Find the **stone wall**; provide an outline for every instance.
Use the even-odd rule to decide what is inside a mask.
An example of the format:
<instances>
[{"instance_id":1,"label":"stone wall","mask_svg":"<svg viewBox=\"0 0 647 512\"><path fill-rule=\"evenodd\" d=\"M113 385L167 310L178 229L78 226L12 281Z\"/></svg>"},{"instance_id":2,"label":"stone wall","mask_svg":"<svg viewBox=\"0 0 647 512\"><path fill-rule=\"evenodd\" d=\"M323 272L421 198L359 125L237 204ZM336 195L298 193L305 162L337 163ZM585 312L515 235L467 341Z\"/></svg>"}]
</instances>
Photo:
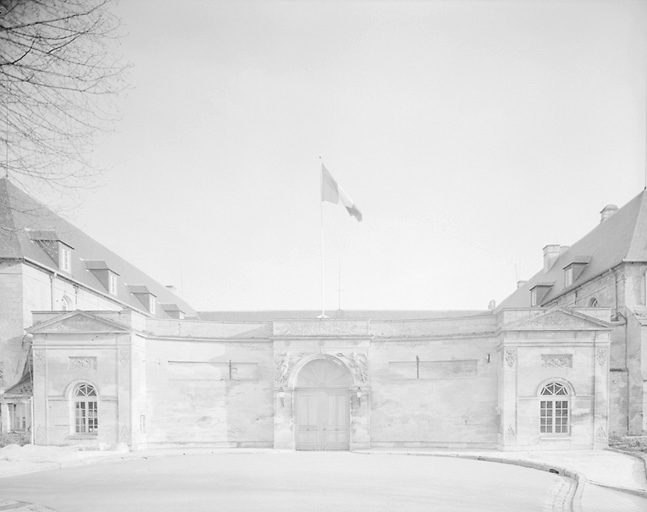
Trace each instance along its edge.
<instances>
[{"instance_id":1,"label":"stone wall","mask_svg":"<svg viewBox=\"0 0 647 512\"><path fill-rule=\"evenodd\" d=\"M120 336L129 338L128 334L123 335L109 334L94 334L89 341L88 335L68 333L45 345L34 344L34 381L35 413L34 424L36 444L62 445L69 444L88 444L96 447L100 442L111 446L119 441L119 431L118 400L120 393L119 382L115 377L118 373L119 366L118 341ZM76 384L87 383L93 386L98 393L99 415L99 434L75 434L74 429L74 413L73 394Z\"/></svg>"},{"instance_id":2,"label":"stone wall","mask_svg":"<svg viewBox=\"0 0 647 512\"><path fill-rule=\"evenodd\" d=\"M298 386L300 371L318 359L327 359L345 374L340 391L348 402L350 450L378 447L421 447L531 449L598 448L606 444L608 412L608 324L577 312L521 310L506 314L413 321L327 320L264 322L208 322L155 320L132 312L97 312L39 313L34 329L34 384L36 443L41 444L114 444L122 441L134 449L161 446L260 447L295 449L295 396L309 385ZM543 384L560 381L569 388L569 432L559 436L544 436L539 430L539 395ZM99 434L75 434L73 391L81 381L93 385L99 394ZM321 388L318 376L312 389Z\"/></svg>"},{"instance_id":3,"label":"stone wall","mask_svg":"<svg viewBox=\"0 0 647 512\"><path fill-rule=\"evenodd\" d=\"M613 326L563 310L556 310L525 322L502 326L501 340L500 397L501 424L498 447L505 450L544 449L548 450L565 449L592 449L606 446L608 434L608 386L609 334ZM546 430L542 432L541 425L540 402L553 399L568 402L568 428L566 432ZM567 394L555 397L542 395L543 388L552 382L564 386Z\"/></svg>"},{"instance_id":4,"label":"stone wall","mask_svg":"<svg viewBox=\"0 0 647 512\"><path fill-rule=\"evenodd\" d=\"M22 278L22 272L20 262L0 261L0 288L3 292L0 296L0 391L4 390L17 382L22 374L28 348L28 344L23 343L24 333L24 316L22 308L23 299Z\"/></svg>"},{"instance_id":5,"label":"stone wall","mask_svg":"<svg viewBox=\"0 0 647 512\"><path fill-rule=\"evenodd\" d=\"M497 399L496 338L471 338L455 339L422 339L414 341L403 340L391 341L377 339L372 342L370 352L370 375L372 392L370 402L371 446L420 446L466 448L470 447L495 448L497 439Z\"/></svg>"},{"instance_id":6,"label":"stone wall","mask_svg":"<svg viewBox=\"0 0 647 512\"><path fill-rule=\"evenodd\" d=\"M260 446L272 447L274 438L273 372L274 368L272 346L268 339L260 342L245 340L166 341L154 339L146 343L147 445L176 445L238 447Z\"/></svg>"}]
</instances>

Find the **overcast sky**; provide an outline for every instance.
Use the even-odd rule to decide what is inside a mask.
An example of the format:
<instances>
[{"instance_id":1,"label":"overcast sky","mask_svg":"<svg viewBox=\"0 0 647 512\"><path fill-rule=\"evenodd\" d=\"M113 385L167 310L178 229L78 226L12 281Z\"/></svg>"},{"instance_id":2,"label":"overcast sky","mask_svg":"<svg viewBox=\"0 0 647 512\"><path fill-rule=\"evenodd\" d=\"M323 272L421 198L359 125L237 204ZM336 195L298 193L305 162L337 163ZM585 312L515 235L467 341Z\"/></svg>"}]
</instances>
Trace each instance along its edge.
<instances>
[{"instance_id":1,"label":"overcast sky","mask_svg":"<svg viewBox=\"0 0 647 512\"><path fill-rule=\"evenodd\" d=\"M132 65L129 92L117 100L122 114L115 133L103 139L93 158L106 169L100 188L83 192L81 205L68 215L71 221L164 284L176 284L187 301L200 310L281 309L317 309L321 307L321 209L319 185L320 158L365 215L360 224L340 206L324 203L326 309L337 309L341 282L341 309L486 309L491 298L499 302L515 289L517 279L528 278L541 268L542 248L549 243L571 244L598 224L600 210L608 203L624 204L641 191L645 183L647 68L647 2L626 0L590 1L268 1L126 0L117 5L125 33L120 50Z\"/></svg>"}]
</instances>

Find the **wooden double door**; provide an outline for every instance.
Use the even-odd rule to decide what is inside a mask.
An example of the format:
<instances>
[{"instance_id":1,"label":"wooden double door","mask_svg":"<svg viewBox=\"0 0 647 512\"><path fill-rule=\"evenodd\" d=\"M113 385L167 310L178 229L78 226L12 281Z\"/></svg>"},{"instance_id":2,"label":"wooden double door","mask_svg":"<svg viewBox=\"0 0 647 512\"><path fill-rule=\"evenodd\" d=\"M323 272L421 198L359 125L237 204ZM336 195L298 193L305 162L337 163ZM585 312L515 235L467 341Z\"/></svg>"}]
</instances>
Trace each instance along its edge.
<instances>
[{"instance_id":1,"label":"wooden double door","mask_svg":"<svg viewBox=\"0 0 647 512\"><path fill-rule=\"evenodd\" d=\"M296 450L348 450L350 443L350 397L348 389L321 388L315 389L297 389L295 393L295 418Z\"/></svg>"},{"instance_id":2,"label":"wooden double door","mask_svg":"<svg viewBox=\"0 0 647 512\"><path fill-rule=\"evenodd\" d=\"M350 446L350 392L351 378L348 370L340 360L327 357L313 360L304 366L298 373L295 392L295 444L297 450L348 450Z\"/></svg>"}]
</instances>

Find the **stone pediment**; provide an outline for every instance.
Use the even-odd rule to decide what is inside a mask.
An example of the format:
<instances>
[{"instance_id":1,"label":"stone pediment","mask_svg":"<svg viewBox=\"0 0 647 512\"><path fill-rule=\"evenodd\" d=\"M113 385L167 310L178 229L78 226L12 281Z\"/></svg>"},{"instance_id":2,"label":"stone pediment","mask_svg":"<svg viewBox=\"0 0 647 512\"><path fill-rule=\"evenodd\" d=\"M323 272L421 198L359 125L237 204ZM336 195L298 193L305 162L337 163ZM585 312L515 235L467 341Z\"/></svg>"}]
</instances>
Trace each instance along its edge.
<instances>
[{"instance_id":1,"label":"stone pediment","mask_svg":"<svg viewBox=\"0 0 647 512\"><path fill-rule=\"evenodd\" d=\"M26 330L31 334L52 333L102 333L129 332L128 328L113 322L98 317L89 313L79 311L66 313L49 320L35 325Z\"/></svg>"},{"instance_id":2,"label":"stone pediment","mask_svg":"<svg viewBox=\"0 0 647 512\"><path fill-rule=\"evenodd\" d=\"M552 309L543 314L530 318L523 319L506 324L500 328L504 331L536 331L546 330L551 331L592 330L598 331L603 330L610 330L613 326L608 323L580 313L561 308Z\"/></svg>"}]
</instances>

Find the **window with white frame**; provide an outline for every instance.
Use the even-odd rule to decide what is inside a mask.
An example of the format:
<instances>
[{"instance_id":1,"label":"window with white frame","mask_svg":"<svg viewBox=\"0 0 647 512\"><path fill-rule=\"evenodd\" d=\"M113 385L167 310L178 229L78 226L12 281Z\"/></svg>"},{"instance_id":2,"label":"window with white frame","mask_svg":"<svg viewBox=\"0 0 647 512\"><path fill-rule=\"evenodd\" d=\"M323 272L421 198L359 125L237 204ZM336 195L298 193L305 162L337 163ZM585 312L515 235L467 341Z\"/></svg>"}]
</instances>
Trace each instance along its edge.
<instances>
[{"instance_id":1,"label":"window with white frame","mask_svg":"<svg viewBox=\"0 0 647 512\"><path fill-rule=\"evenodd\" d=\"M71 272L71 250L63 245L59 243L59 268L63 271L67 272Z\"/></svg>"},{"instance_id":2,"label":"window with white frame","mask_svg":"<svg viewBox=\"0 0 647 512\"><path fill-rule=\"evenodd\" d=\"M25 431L27 428L27 403L10 403L9 406L10 423L10 427L12 431Z\"/></svg>"},{"instance_id":3,"label":"window with white frame","mask_svg":"<svg viewBox=\"0 0 647 512\"><path fill-rule=\"evenodd\" d=\"M117 294L117 275L112 272L108 272L109 293L115 295Z\"/></svg>"},{"instance_id":4,"label":"window with white frame","mask_svg":"<svg viewBox=\"0 0 647 512\"><path fill-rule=\"evenodd\" d=\"M564 274L564 286L567 287L572 285L573 283L573 267L569 267L565 269Z\"/></svg>"},{"instance_id":5,"label":"window with white frame","mask_svg":"<svg viewBox=\"0 0 647 512\"><path fill-rule=\"evenodd\" d=\"M83 383L76 386L73 393L74 409L74 432L77 434L96 434L98 431L98 402L97 393L94 387L88 384Z\"/></svg>"},{"instance_id":6,"label":"window with white frame","mask_svg":"<svg viewBox=\"0 0 647 512\"><path fill-rule=\"evenodd\" d=\"M540 433L551 434L569 434L569 407L568 390L562 383L553 382L544 386L540 393L541 397L540 404Z\"/></svg>"}]
</instances>

